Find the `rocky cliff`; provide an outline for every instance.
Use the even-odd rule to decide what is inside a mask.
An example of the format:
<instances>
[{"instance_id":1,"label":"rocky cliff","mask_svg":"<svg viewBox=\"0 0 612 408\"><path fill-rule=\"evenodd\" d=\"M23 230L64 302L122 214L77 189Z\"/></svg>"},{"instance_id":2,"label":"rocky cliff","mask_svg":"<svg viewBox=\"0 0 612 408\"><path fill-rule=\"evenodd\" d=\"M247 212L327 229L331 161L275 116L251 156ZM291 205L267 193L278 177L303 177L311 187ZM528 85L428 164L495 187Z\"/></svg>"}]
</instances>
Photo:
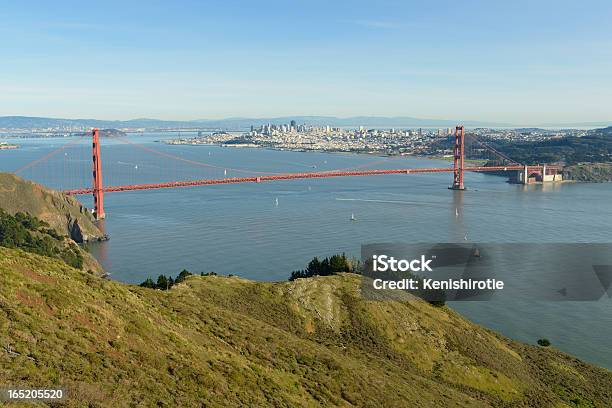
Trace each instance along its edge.
<instances>
[{"instance_id":1,"label":"rocky cliff","mask_svg":"<svg viewBox=\"0 0 612 408\"><path fill-rule=\"evenodd\" d=\"M0 173L0 208L11 214L18 212L28 213L46 222L58 232L69 237L78 243L103 239L104 235L95 224L93 217L88 209L75 199L59 192L47 189L38 184L24 180L17 176L7 173Z\"/></svg>"},{"instance_id":2,"label":"rocky cliff","mask_svg":"<svg viewBox=\"0 0 612 408\"><path fill-rule=\"evenodd\" d=\"M65 244L70 246L70 242L80 243L105 239L104 235L96 225L90 211L75 199L53 190L47 189L40 185L20 178L12 174L0 173L0 209L12 215L20 212L30 214L45 222L60 235L68 237ZM94 275L105 275L104 270L94 257L80 246L75 246L83 259L83 271L91 271Z\"/></svg>"}]
</instances>

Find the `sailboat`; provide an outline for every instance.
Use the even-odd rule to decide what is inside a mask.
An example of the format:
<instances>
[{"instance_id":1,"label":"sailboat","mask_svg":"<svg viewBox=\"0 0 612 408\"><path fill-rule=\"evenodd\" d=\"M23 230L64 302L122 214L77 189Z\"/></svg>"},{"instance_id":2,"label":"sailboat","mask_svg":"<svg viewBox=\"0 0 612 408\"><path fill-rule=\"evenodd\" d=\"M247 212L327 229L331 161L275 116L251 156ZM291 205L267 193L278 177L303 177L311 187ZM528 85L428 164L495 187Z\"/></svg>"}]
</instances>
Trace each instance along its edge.
<instances>
[{"instance_id":1,"label":"sailboat","mask_svg":"<svg viewBox=\"0 0 612 408\"><path fill-rule=\"evenodd\" d=\"M456 207L455 212L456 217L459 217L458 209Z\"/></svg>"},{"instance_id":2,"label":"sailboat","mask_svg":"<svg viewBox=\"0 0 612 408\"><path fill-rule=\"evenodd\" d=\"M279 201L277 196L275 199L275 206L278 206L279 205Z\"/></svg>"},{"instance_id":3,"label":"sailboat","mask_svg":"<svg viewBox=\"0 0 612 408\"><path fill-rule=\"evenodd\" d=\"M352 214L351 212L351 215L350 220L352 221L356 221L356 219L353 212Z\"/></svg>"},{"instance_id":4,"label":"sailboat","mask_svg":"<svg viewBox=\"0 0 612 408\"><path fill-rule=\"evenodd\" d=\"M227 169L224 169L224 176L228 175L227 174Z\"/></svg>"}]
</instances>

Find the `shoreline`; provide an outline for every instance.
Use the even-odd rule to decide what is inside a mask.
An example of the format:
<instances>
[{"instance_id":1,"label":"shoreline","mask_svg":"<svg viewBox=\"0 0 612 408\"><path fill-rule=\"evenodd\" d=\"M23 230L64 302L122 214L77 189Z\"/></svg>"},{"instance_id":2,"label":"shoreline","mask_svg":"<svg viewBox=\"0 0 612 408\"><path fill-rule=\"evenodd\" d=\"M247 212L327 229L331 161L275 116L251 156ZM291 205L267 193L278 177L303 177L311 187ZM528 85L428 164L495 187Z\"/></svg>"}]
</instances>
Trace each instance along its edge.
<instances>
[{"instance_id":1,"label":"shoreline","mask_svg":"<svg viewBox=\"0 0 612 408\"><path fill-rule=\"evenodd\" d=\"M341 150L310 149L300 148L283 148L253 144L247 144L235 145L219 143L168 143L164 140L160 139L155 142L173 146L213 146L223 148L250 149L248 148L276 151L283 151L307 153L323 153L343 155L357 155L364 156L387 157L393 158L396 157L409 157L436 160L449 161L439 156L435 156L412 154L394 154L377 151Z\"/></svg>"},{"instance_id":2,"label":"shoreline","mask_svg":"<svg viewBox=\"0 0 612 408\"><path fill-rule=\"evenodd\" d=\"M21 147L18 145L4 144L0 144L0 150L13 150L18 149Z\"/></svg>"}]
</instances>

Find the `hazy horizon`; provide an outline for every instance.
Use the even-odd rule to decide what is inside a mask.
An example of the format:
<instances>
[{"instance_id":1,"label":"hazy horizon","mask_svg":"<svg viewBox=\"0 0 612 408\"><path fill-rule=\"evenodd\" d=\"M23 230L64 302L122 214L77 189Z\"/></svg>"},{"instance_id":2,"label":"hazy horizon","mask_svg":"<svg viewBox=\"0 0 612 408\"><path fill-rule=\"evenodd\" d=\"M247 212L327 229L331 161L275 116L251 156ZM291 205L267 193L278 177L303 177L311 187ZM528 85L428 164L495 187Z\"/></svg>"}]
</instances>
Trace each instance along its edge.
<instances>
[{"instance_id":1,"label":"hazy horizon","mask_svg":"<svg viewBox=\"0 0 612 408\"><path fill-rule=\"evenodd\" d=\"M29 119L79 121L84 122L88 121L97 122L140 122L151 121L185 123L204 123L252 121L255 125L266 121L277 122L288 121L292 119L301 120L308 124L317 123L325 119L331 120L328 124L335 126L359 126L360 122L353 122L349 125L347 121L351 120L364 119L366 123L360 123L369 126L412 126L435 127L444 127L456 124L463 124L469 127L499 127L504 128L517 127L541 127L545 128L582 127L605 127L612 126L612 120L602 120L567 122L548 122L542 121L529 123L525 122L503 123L481 119L477 120L458 120L446 118L424 118L412 116L355 115L345 116L321 115L313 115L305 114L262 117L233 116L214 118L175 119L171 118L143 117L134 117L125 119L90 117L31 116L27 115L0 115L0 119L17 118ZM382 122L373 124L378 118ZM339 125L337 122L347 122ZM402 119L406 121L401 124ZM2 124L0 121L0 129Z\"/></svg>"}]
</instances>

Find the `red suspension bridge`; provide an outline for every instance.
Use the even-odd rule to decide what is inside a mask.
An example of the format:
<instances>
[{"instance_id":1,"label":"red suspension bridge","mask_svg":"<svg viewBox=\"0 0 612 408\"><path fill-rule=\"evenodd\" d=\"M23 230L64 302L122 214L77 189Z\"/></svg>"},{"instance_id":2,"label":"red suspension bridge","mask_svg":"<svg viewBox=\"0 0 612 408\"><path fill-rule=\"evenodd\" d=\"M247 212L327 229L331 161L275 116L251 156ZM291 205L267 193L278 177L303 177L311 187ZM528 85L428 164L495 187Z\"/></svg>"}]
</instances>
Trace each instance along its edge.
<instances>
[{"instance_id":1,"label":"red suspension bridge","mask_svg":"<svg viewBox=\"0 0 612 408\"><path fill-rule=\"evenodd\" d=\"M250 174L239 177L227 177L228 168L186 158L137 144L121 137L112 137L122 143L133 145L149 153L193 166L219 170L223 168L223 177L196 178L191 180L125 184L119 185L103 185L103 172L99 129L93 129L91 133L92 141L92 152L93 182L90 187L61 189L68 195L93 194L94 212L97 219L105 218L104 203L104 193L212 185L250 183L258 183L270 181L304 179L315 179L341 177L351 177L402 174L445 173L452 173L452 184L449 188L455 190L465 190L464 179L465 172L519 172L521 180L525 182L534 178L544 179L548 175L554 175L560 169L556 166L536 165L526 165L518 163L497 151L486 143L474 138L471 144L474 149L491 153L496 160L505 164L496 166L466 166L466 135L463 125L455 128L454 145L452 152L453 167L363 169L362 166L341 169L318 171L278 173L245 169L228 169L233 172ZM77 138L15 171L19 173L36 166L61 152L78 142L82 138Z\"/></svg>"}]
</instances>

